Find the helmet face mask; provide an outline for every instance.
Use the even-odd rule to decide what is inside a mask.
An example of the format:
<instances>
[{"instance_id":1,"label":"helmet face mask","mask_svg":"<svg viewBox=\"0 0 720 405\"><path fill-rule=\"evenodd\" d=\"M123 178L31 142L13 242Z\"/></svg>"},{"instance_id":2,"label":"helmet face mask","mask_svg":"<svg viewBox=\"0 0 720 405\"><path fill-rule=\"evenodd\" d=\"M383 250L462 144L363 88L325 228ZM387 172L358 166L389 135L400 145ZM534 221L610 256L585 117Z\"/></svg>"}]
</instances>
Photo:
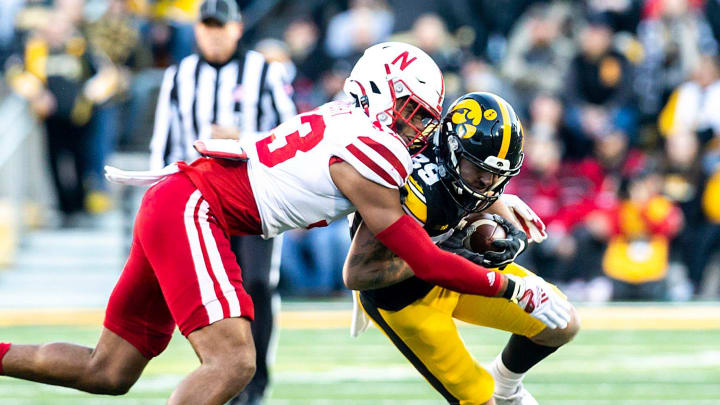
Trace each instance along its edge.
<instances>
[{"instance_id":1,"label":"helmet face mask","mask_svg":"<svg viewBox=\"0 0 720 405\"><path fill-rule=\"evenodd\" d=\"M406 139L408 147L414 151L427 145L428 136L434 131L440 121L444 91L444 83L441 72L433 60L421 50L411 45L399 42L386 42L369 47L355 65L344 86L345 93L354 99L370 118L402 136Z\"/></svg>"},{"instance_id":2,"label":"helmet face mask","mask_svg":"<svg viewBox=\"0 0 720 405\"><path fill-rule=\"evenodd\" d=\"M522 151L523 134L520 122L509 103L499 97L489 93L470 93L456 100L445 116L439 130L435 136L435 146L438 153L439 173L455 202L465 211L482 211L494 203L502 193L510 178L518 174L524 158ZM492 181L486 183L482 190L472 185L472 176L478 173L492 174ZM462 160L468 162L461 165ZM460 166L465 166L464 172Z\"/></svg>"},{"instance_id":3,"label":"helmet face mask","mask_svg":"<svg viewBox=\"0 0 720 405\"><path fill-rule=\"evenodd\" d=\"M448 182L451 186L451 194L456 203L466 211L472 212L477 211L483 211L493 204L502 194L506 185L514 175L506 172L501 172L483 163L481 164L475 162L469 154L463 152L454 154L460 157L456 170L448 170L447 172L451 180ZM471 184L464 170L462 170L462 161L464 160L477 168L475 170L487 172L492 175L493 181L486 187L481 190Z\"/></svg>"},{"instance_id":4,"label":"helmet face mask","mask_svg":"<svg viewBox=\"0 0 720 405\"><path fill-rule=\"evenodd\" d=\"M389 127L399 135L405 138L409 149L413 152L413 156L421 152L427 147L429 136L438 128L440 117L423 105L417 97L409 96L398 98L392 110L393 120Z\"/></svg>"}]
</instances>

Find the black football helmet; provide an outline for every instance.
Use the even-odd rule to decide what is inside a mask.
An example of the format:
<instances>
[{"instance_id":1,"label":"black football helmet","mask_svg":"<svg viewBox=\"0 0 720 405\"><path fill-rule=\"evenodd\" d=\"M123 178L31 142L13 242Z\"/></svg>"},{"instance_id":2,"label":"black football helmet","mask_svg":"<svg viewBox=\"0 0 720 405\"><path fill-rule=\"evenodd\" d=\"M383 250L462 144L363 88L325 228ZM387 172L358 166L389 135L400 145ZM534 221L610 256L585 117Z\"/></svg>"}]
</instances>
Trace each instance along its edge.
<instances>
[{"instance_id":1,"label":"black football helmet","mask_svg":"<svg viewBox=\"0 0 720 405\"><path fill-rule=\"evenodd\" d=\"M467 211L481 211L493 204L502 193L509 179L518 174L524 158L523 150L523 128L511 105L505 100L494 94L483 92L473 92L462 96L453 103L446 114L434 139L438 163L438 172L443 182L458 205ZM476 166L495 175L493 183L487 189L480 191L474 188L463 179L460 172L460 159L465 159Z\"/></svg>"}]
</instances>

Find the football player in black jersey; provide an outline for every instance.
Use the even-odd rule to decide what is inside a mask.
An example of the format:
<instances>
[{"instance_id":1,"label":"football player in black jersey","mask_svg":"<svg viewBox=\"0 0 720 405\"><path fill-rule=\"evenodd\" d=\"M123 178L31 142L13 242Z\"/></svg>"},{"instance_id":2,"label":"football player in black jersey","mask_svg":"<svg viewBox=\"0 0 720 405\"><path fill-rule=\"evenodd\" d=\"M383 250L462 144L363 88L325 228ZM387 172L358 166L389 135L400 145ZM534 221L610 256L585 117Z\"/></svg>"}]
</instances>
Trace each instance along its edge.
<instances>
[{"instance_id":1,"label":"football player in black jersey","mask_svg":"<svg viewBox=\"0 0 720 405\"><path fill-rule=\"evenodd\" d=\"M356 298L364 311L413 365L449 403L513 405L532 405L538 403L522 385L522 377L533 366L573 338L579 329L579 322L574 310L555 286L547 289L552 297L538 305L548 305L547 309L529 313L506 299L463 294L429 284L415 277L408 265L378 242L362 223L362 218L356 217L351 228L354 237L343 272L347 288L360 291ZM456 101L450 108L433 140L433 145L414 157L414 170L405 186L404 210L422 224L429 235L441 246L488 268L495 268L512 278L544 283L542 279L512 261L526 246L528 240L512 210L499 199L507 182L519 172L522 162L523 129L511 106L503 99L491 93L469 93ZM505 330L512 334L504 350L486 371L471 355L460 338L453 317L475 325ZM464 231L452 231L467 214L478 211L497 214L495 218L508 233L507 239L493 242L499 253L475 254L463 248ZM558 302L571 310L570 323L552 315Z\"/></svg>"}]
</instances>

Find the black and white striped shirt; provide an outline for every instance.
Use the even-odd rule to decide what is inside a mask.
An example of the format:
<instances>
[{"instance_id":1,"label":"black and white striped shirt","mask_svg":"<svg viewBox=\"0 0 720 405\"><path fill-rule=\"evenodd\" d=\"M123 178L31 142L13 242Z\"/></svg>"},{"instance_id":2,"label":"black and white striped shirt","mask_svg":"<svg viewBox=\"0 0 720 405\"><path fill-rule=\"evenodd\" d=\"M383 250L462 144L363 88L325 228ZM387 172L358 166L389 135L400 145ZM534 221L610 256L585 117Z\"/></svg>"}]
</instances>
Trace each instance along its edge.
<instances>
[{"instance_id":1,"label":"black and white striped shirt","mask_svg":"<svg viewBox=\"0 0 720 405\"><path fill-rule=\"evenodd\" d=\"M199 156L193 148L193 142L198 139L206 139L211 137L211 124L227 127L237 127L242 137L257 136L258 132L268 131L296 114L296 109L290 95L292 91L283 66L277 63L267 63L263 55L251 50L220 66L210 64L197 54L190 55L166 70L160 91L156 110L154 128L151 144L151 169L157 169L178 160L192 161Z\"/></svg>"}]
</instances>

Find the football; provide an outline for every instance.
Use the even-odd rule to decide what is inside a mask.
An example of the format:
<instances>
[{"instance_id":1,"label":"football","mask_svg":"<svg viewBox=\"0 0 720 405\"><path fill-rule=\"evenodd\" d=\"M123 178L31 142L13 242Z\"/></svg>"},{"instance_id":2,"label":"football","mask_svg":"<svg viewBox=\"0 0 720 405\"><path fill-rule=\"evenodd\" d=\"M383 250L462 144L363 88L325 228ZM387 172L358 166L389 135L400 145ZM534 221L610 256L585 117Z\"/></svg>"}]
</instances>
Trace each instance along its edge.
<instances>
[{"instance_id":1,"label":"football","mask_svg":"<svg viewBox=\"0 0 720 405\"><path fill-rule=\"evenodd\" d=\"M506 238L507 234L502 226L495 222L492 215L484 213L473 213L464 218L465 224L463 228L471 227L468 233L468 237L464 242L465 248L477 253L482 253L492 250L491 243L496 240Z\"/></svg>"}]
</instances>

